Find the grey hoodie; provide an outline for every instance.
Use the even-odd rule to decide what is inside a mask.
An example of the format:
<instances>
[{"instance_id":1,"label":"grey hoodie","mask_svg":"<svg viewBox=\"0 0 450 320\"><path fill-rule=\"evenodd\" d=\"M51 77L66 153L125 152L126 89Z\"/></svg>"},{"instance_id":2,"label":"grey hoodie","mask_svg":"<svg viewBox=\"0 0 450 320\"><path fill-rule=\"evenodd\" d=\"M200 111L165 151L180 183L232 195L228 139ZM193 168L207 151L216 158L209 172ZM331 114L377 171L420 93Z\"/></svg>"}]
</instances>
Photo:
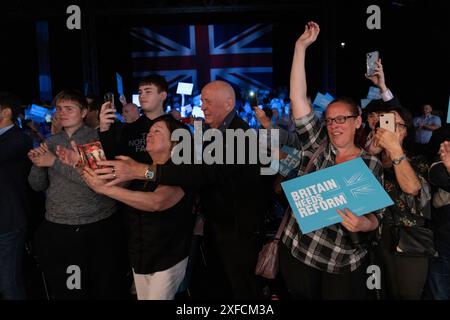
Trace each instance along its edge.
<instances>
[{"instance_id":1,"label":"grey hoodie","mask_svg":"<svg viewBox=\"0 0 450 320\"><path fill-rule=\"evenodd\" d=\"M97 194L88 187L75 169L62 163L59 159L56 159L52 167L46 168L32 167L28 180L32 188L36 191L46 191L46 219L51 222L70 225L81 225L96 222L105 219L113 214L116 209L116 203L113 199ZM47 144L51 152L55 153L57 145L71 149L70 142L72 139L78 144L84 144L99 140L97 132L83 124L70 138L64 130L59 133L52 136L47 140Z\"/></svg>"}]
</instances>

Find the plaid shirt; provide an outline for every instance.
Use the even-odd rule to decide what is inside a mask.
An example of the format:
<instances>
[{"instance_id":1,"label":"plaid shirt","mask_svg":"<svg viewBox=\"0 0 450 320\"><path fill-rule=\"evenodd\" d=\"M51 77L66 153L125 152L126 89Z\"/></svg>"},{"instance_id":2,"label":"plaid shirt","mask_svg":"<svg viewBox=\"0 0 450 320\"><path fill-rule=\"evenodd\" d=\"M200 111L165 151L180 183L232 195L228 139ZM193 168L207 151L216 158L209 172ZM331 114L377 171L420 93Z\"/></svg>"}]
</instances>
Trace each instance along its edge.
<instances>
[{"instance_id":1,"label":"plaid shirt","mask_svg":"<svg viewBox=\"0 0 450 320\"><path fill-rule=\"evenodd\" d=\"M356 270L361 264L362 260L367 255L367 249L355 248L345 230L339 223L307 234L302 234L294 215L291 210L290 216L282 236L282 241L290 250L292 255L307 265L325 272L337 274L349 272ZM303 175L307 166L315 151L328 138L325 128L321 123L318 117L313 112L308 115L296 121L297 129L300 140L303 144L301 162L298 173L299 176ZM336 150L332 144L328 142L323 153L318 156L315 160L312 167L311 172L317 171L335 165L336 154ZM382 183L383 179L382 172L382 166L377 157L368 154L362 150L361 157L377 179ZM375 213L380 220L383 209L373 213Z\"/></svg>"}]
</instances>

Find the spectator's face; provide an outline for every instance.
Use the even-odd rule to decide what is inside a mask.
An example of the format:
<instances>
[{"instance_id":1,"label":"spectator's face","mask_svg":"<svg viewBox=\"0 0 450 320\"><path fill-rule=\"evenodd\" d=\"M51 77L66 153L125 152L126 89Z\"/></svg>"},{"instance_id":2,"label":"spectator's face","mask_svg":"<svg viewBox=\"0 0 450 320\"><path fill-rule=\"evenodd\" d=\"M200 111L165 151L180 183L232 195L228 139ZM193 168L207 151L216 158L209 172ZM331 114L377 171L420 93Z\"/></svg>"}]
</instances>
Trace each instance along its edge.
<instances>
[{"instance_id":1,"label":"spectator's face","mask_svg":"<svg viewBox=\"0 0 450 320\"><path fill-rule=\"evenodd\" d=\"M68 100L61 100L57 102L56 107L57 116L60 122L60 125L66 129L73 128L80 126L87 114L88 110L86 109L81 110L80 106L76 102Z\"/></svg>"},{"instance_id":2,"label":"spectator's face","mask_svg":"<svg viewBox=\"0 0 450 320\"><path fill-rule=\"evenodd\" d=\"M424 115L430 115L432 111L432 107L429 105L425 105L423 108Z\"/></svg>"},{"instance_id":3,"label":"spectator's face","mask_svg":"<svg viewBox=\"0 0 450 320\"><path fill-rule=\"evenodd\" d=\"M228 96L226 91L219 85L213 83L207 85L203 88L201 96L202 104L201 108L204 113L205 117L205 123L209 125L213 128L219 128L224 121L228 113L234 108L234 104L232 99Z\"/></svg>"},{"instance_id":4,"label":"spectator's face","mask_svg":"<svg viewBox=\"0 0 450 320\"><path fill-rule=\"evenodd\" d=\"M169 129L164 121L159 121L152 125L147 136L146 141L146 148L147 152L149 152L152 157L156 155L160 156L163 155L170 155L171 149L172 148L171 135Z\"/></svg>"},{"instance_id":5,"label":"spectator's face","mask_svg":"<svg viewBox=\"0 0 450 320\"><path fill-rule=\"evenodd\" d=\"M350 147L354 146L354 139L356 130L360 127L362 121L360 116L352 118L348 118L343 124L339 124L335 121L328 125L327 126L329 139L334 146L338 148L343 148ZM336 102L328 106L326 113L326 119L334 119L340 116L354 116L351 111L351 108L348 104L340 102Z\"/></svg>"},{"instance_id":6,"label":"spectator's face","mask_svg":"<svg viewBox=\"0 0 450 320\"><path fill-rule=\"evenodd\" d=\"M405 121L400 115L399 113L395 112L394 111L395 117L396 129L396 133L398 137L401 144L406 137L407 135L407 129Z\"/></svg>"},{"instance_id":7,"label":"spectator's face","mask_svg":"<svg viewBox=\"0 0 450 320\"><path fill-rule=\"evenodd\" d=\"M138 109L135 105L131 104L127 104L123 107L122 114L123 118L126 123L132 123L136 121L139 117L139 113Z\"/></svg>"},{"instance_id":8,"label":"spectator's face","mask_svg":"<svg viewBox=\"0 0 450 320\"><path fill-rule=\"evenodd\" d=\"M0 108L0 124L7 119L7 116L6 115L8 111L8 108Z\"/></svg>"},{"instance_id":9,"label":"spectator's face","mask_svg":"<svg viewBox=\"0 0 450 320\"><path fill-rule=\"evenodd\" d=\"M159 93L156 86L152 84L148 85L147 84L139 86L139 101L141 107L144 112L153 112L157 111L162 108L163 103L167 96L166 92Z\"/></svg>"},{"instance_id":10,"label":"spectator's face","mask_svg":"<svg viewBox=\"0 0 450 320\"><path fill-rule=\"evenodd\" d=\"M173 109L170 111L173 117L177 120L181 120L182 118L180 113L177 109Z\"/></svg>"},{"instance_id":11,"label":"spectator's face","mask_svg":"<svg viewBox=\"0 0 450 320\"><path fill-rule=\"evenodd\" d=\"M370 129L374 130L379 120L379 114L375 112L372 112L368 114L367 121L368 125L370 128Z\"/></svg>"}]
</instances>

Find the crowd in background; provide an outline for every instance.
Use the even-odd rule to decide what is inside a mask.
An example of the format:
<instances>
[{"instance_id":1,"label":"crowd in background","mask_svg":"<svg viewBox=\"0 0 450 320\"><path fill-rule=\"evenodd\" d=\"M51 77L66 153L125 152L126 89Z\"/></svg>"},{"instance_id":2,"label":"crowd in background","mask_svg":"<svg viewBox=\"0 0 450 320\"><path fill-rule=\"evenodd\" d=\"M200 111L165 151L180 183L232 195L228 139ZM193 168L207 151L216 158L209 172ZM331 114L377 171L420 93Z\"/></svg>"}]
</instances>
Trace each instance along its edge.
<instances>
[{"instance_id":1,"label":"crowd in background","mask_svg":"<svg viewBox=\"0 0 450 320\"><path fill-rule=\"evenodd\" d=\"M138 299L173 299L186 290L191 298L286 299L450 299L450 138L449 125L433 113L433 105L422 105L422 115L413 118L410 111L396 98L395 88L387 88L383 65L379 59L374 75L366 75L369 83L380 89L381 99L373 101L363 108L349 98L338 98L331 102L324 113L316 113L308 96L304 64L308 47L314 43L320 32L319 26L311 21L296 43L289 89L255 91L259 106L251 106L248 89L238 92L227 82L213 81L202 88L200 100L204 126L221 130L258 128L279 129L281 148L285 145L300 151L300 164L287 176L260 177L257 165L175 165L170 158L176 144L169 139L176 129L193 130L193 121L199 119L183 111L179 96L169 94L166 79L153 74L139 82L139 107L122 97L113 104L97 97L86 97L76 91L61 91L48 108L56 108L49 121L38 122L27 119L17 99L11 94L0 94L0 207L0 295L6 299L27 299L27 273L22 270L24 252L42 272L47 296L51 299L129 299L131 285ZM339 212L343 222L303 235L280 187L281 181L358 158L362 158L394 202L393 206L359 217L347 209ZM280 274L274 281L255 276L255 267L261 245L276 232L283 217L286 221L280 240ZM106 157L98 168L80 167L76 145L94 142L101 141ZM367 266L378 264L382 271L382 289L370 291L367 287ZM395 114L395 132L378 127L380 114ZM68 266L78 266L84 272L80 283L68 284ZM185 104L199 106L192 96Z\"/></svg>"}]
</instances>

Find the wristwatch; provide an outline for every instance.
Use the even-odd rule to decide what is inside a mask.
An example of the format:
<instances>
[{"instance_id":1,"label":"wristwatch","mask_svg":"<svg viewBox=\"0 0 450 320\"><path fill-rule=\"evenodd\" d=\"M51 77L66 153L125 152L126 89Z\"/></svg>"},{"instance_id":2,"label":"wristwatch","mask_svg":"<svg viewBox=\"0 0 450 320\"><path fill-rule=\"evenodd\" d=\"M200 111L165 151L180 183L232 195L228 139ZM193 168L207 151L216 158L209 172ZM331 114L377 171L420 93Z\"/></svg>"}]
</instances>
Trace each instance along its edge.
<instances>
[{"instance_id":1,"label":"wristwatch","mask_svg":"<svg viewBox=\"0 0 450 320\"><path fill-rule=\"evenodd\" d=\"M148 167L146 170L144 175L146 180L149 181L150 181L154 180L154 176L155 176L154 172L151 167Z\"/></svg>"},{"instance_id":2,"label":"wristwatch","mask_svg":"<svg viewBox=\"0 0 450 320\"><path fill-rule=\"evenodd\" d=\"M395 165L399 165L401 162L402 161L406 159L406 155L403 155L398 158L392 160L394 166Z\"/></svg>"}]
</instances>

